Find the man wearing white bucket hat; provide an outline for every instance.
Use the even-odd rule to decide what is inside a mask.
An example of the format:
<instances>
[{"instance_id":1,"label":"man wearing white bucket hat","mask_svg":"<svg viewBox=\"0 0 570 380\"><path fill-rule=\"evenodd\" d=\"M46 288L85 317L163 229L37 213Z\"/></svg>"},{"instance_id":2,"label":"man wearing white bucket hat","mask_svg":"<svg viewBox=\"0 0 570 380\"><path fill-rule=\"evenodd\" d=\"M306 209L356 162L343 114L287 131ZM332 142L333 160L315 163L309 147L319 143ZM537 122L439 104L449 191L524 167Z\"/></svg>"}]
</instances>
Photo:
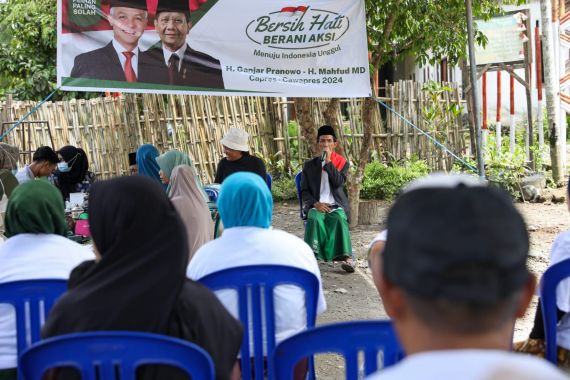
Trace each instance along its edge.
<instances>
[{"instance_id":1,"label":"man wearing white bucket hat","mask_svg":"<svg viewBox=\"0 0 570 380\"><path fill-rule=\"evenodd\" d=\"M259 175L266 181L266 169L263 161L259 158L249 154L248 140L249 136L247 132L240 128L230 128L221 141L224 153L227 156L219 161L217 168L214 183L221 183L230 175L237 172L251 172Z\"/></svg>"}]
</instances>

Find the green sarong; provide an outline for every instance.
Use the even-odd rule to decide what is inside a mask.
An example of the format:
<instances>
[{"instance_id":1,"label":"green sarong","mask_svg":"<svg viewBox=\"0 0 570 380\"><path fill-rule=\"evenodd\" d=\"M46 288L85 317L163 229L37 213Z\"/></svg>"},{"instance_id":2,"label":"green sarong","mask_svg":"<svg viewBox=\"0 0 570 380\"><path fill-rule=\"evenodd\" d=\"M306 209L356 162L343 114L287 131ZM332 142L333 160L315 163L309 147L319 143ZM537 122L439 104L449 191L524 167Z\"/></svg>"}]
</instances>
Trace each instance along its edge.
<instances>
[{"instance_id":1,"label":"green sarong","mask_svg":"<svg viewBox=\"0 0 570 380\"><path fill-rule=\"evenodd\" d=\"M352 257L352 249L348 222L346 214L343 209L338 208L329 213L322 213L313 208L309 212L307 218L307 223L305 229L304 241L311 247L317 259L327 261L341 261L346 257Z\"/></svg>"}]
</instances>

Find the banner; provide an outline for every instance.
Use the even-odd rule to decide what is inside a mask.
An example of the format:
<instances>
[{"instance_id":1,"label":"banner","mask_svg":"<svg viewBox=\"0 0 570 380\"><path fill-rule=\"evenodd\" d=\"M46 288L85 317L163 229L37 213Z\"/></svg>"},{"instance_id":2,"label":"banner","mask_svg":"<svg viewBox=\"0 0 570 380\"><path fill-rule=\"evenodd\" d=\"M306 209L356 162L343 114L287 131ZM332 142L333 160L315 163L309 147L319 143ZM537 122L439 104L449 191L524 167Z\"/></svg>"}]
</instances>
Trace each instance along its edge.
<instances>
[{"instance_id":1,"label":"banner","mask_svg":"<svg viewBox=\"0 0 570 380\"><path fill-rule=\"evenodd\" d=\"M365 21L364 0L190 0L58 0L57 80L62 89L76 91L114 91L118 92L309 97L365 97L371 95Z\"/></svg>"}]
</instances>

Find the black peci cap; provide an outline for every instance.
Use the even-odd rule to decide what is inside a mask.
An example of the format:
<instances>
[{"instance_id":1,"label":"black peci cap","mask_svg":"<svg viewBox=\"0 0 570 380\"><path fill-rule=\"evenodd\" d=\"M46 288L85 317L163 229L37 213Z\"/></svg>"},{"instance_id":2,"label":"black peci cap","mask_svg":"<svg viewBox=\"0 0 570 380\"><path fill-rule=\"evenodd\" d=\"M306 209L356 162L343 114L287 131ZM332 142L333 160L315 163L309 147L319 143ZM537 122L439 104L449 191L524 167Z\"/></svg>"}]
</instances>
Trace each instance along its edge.
<instances>
[{"instance_id":1,"label":"black peci cap","mask_svg":"<svg viewBox=\"0 0 570 380\"><path fill-rule=\"evenodd\" d=\"M157 8L156 13L163 12L185 12L190 13L190 9L189 0L158 0Z\"/></svg>"},{"instance_id":2,"label":"black peci cap","mask_svg":"<svg viewBox=\"0 0 570 380\"><path fill-rule=\"evenodd\" d=\"M498 188L492 188L472 177L437 174L413 182L398 199L390 210L388 218L388 237L383 255L383 270L386 277L396 285L415 296L426 299L443 299L464 303L492 304L509 296L521 289L529 276L526 264L529 246L528 234L523 219L506 193Z\"/></svg>"},{"instance_id":3,"label":"black peci cap","mask_svg":"<svg viewBox=\"0 0 570 380\"><path fill-rule=\"evenodd\" d=\"M146 11L147 11L147 4L146 0L110 0L110 8L117 7L122 7L140 9Z\"/></svg>"},{"instance_id":4,"label":"black peci cap","mask_svg":"<svg viewBox=\"0 0 570 380\"><path fill-rule=\"evenodd\" d=\"M322 125L318 130L317 138L318 140L320 136L325 135L332 135L336 140L336 135L334 130L331 126L327 125Z\"/></svg>"},{"instance_id":5,"label":"black peci cap","mask_svg":"<svg viewBox=\"0 0 570 380\"><path fill-rule=\"evenodd\" d=\"M130 152L132 153L128 153L129 166L135 165L137 164L136 157L136 152Z\"/></svg>"}]
</instances>

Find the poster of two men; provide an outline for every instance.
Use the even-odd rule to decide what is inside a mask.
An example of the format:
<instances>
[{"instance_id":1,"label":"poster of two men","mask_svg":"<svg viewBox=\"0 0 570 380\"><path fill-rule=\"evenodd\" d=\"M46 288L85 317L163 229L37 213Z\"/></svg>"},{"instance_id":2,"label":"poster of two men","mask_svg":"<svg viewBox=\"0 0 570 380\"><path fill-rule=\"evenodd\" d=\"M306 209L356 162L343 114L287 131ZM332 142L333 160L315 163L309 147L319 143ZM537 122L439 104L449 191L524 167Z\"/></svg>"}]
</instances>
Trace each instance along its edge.
<instances>
[{"instance_id":1,"label":"poster of two men","mask_svg":"<svg viewBox=\"0 0 570 380\"><path fill-rule=\"evenodd\" d=\"M75 55L69 78L81 78L98 80L180 86L198 87L212 89L224 89L224 83L219 60L203 52L192 49L188 43L187 38L192 26L190 3L186 0L158 0L153 11L153 21L150 20L147 0L110 0L107 14L101 7L97 13L106 20L112 31L112 38L101 47ZM141 39L146 31L153 28L160 38L145 50L142 46ZM68 6L67 12L75 11ZM89 12L90 7L81 7Z\"/></svg>"}]
</instances>

